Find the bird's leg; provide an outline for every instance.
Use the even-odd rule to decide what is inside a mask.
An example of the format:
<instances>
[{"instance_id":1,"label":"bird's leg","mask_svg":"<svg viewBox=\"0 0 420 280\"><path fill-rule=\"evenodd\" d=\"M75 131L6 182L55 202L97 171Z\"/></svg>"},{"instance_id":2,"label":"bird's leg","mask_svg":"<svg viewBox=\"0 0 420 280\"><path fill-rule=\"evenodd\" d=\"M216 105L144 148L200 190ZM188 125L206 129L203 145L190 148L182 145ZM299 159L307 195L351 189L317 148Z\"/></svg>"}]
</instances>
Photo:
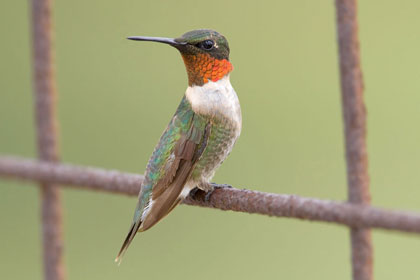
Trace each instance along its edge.
<instances>
[{"instance_id":1,"label":"bird's leg","mask_svg":"<svg viewBox=\"0 0 420 280\"><path fill-rule=\"evenodd\" d=\"M205 182L201 182L197 187L207 193L211 191L213 191L214 187L212 183Z\"/></svg>"}]
</instances>

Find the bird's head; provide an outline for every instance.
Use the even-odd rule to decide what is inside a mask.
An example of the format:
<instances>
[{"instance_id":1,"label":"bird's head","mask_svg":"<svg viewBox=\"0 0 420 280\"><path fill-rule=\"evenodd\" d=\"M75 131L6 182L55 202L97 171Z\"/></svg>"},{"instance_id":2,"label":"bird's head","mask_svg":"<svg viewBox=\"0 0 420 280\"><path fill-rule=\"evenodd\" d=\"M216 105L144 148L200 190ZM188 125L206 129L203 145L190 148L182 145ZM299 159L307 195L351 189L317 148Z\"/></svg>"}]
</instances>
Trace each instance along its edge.
<instances>
[{"instance_id":1,"label":"bird's head","mask_svg":"<svg viewBox=\"0 0 420 280\"><path fill-rule=\"evenodd\" d=\"M233 70L233 66L229 61L229 46L225 37L214 30L202 29L188 32L177 38L148 37L138 36L128 37L128 39L140 41L149 41L163 43L173 46L180 51L186 66L190 86L201 86L210 81L215 82L227 75Z\"/></svg>"}]
</instances>

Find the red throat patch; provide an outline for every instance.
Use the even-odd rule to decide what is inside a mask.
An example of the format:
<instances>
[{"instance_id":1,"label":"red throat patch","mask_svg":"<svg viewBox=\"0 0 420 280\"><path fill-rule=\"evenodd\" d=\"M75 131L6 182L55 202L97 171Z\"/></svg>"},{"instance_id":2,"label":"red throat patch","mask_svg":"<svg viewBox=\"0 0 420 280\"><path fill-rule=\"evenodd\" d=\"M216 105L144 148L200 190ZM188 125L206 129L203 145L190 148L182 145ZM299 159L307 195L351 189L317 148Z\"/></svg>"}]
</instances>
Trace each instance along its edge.
<instances>
[{"instance_id":1,"label":"red throat patch","mask_svg":"<svg viewBox=\"0 0 420 280\"><path fill-rule=\"evenodd\" d=\"M189 81L189 86L196 85L202 85L206 83L211 80L211 81L215 82L222 78L226 75L233 70L233 66L227 59L219 60L207 54L196 54L192 55L182 55L187 70Z\"/></svg>"}]
</instances>

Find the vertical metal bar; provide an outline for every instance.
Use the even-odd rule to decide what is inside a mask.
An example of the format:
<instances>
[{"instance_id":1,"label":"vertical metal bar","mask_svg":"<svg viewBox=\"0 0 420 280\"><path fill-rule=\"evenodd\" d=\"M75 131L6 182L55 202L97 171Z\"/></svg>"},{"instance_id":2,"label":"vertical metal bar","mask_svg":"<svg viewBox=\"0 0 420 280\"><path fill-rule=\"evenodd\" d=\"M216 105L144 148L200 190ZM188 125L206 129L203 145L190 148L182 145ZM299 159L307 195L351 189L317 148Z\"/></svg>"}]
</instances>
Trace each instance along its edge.
<instances>
[{"instance_id":1,"label":"vertical metal bar","mask_svg":"<svg viewBox=\"0 0 420 280\"><path fill-rule=\"evenodd\" d=\"M366 112L363 97L363 82L360 63L360 53L358 35L357 10L357 5L356 0L336 0L337 26L340 66L341 82L342 102L345 136L347 166L348 196L349 202L359 204L370 204L368 165L366 143ZM370 230L361 228L351 228L351 234L352 256L352 271L354 280L368 280L373 279L373 251Z\"/></svg>"},{"instance_id":2,"label":"vertical metal bar","mask_svg":"<svg viewBox=\"0 0 420 280\"><path fill-rule=\"evenodd\" d=\"M35 118L37 130L37 138L39 158L45 161L58 161L57 125L56 120L56 110L55 106L56 96L56 91L53 61L54 56L52 44L52 0L32 0L32 31L33 53L33 68L35 111ZM40 187L40 191L42 203L42 223L44 272L46 280L61 280L65 279L65 270L63 262L62 219L61 201L59 188L51 184L43 183Z\"/></svg>"}]
</instances>

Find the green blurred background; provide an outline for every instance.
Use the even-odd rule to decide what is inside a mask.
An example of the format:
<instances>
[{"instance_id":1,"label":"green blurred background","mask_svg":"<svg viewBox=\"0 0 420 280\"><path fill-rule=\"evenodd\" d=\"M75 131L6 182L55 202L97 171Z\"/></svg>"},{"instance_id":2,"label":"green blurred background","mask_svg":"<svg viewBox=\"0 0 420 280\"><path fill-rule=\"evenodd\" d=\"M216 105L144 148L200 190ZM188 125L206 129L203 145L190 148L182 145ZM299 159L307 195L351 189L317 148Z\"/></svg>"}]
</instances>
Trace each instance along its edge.
<instances>
[{"instance_id":1,"label":"green blurred background","mask_svg":"<svg viewBox=\"0 0 420 280\"><path fill-rule=\"evenodd\" d=\"M334 11L333 1L212 1L75 1L59 1L55 4L56 62L58 87L61 154L64 162L142 173L155 144L176 108L187 86L183 62L176 50L164 45L126 41L128 35L177 36L192 29L210 28L220 31L230 42L231 60L235 67L231 80L240 98L243 115L243 132L232 154L216 175L213 181L256 190L338 200L346 200L346 187ZM136 238L119 268L113 261L128 228L137 199L94 192L67 189L63 192L65 243L65 258L69 279L273 279L350 279L349 232L341 226L181 206L154 228ZM420 211L420 129L420 68L419 64L420 34L419 1L359 1L360 36L368 113L368 141L372 202L376 206ZM28 1L0 1L0 154L13 154L30 157L36 156L33 120ZM42 279L38 189L33 184L0 180L0 279ZM419 277L420 242L417 236L374 230L375 274L377 279L415 279Z\"/></svg>"}]
</instances>

